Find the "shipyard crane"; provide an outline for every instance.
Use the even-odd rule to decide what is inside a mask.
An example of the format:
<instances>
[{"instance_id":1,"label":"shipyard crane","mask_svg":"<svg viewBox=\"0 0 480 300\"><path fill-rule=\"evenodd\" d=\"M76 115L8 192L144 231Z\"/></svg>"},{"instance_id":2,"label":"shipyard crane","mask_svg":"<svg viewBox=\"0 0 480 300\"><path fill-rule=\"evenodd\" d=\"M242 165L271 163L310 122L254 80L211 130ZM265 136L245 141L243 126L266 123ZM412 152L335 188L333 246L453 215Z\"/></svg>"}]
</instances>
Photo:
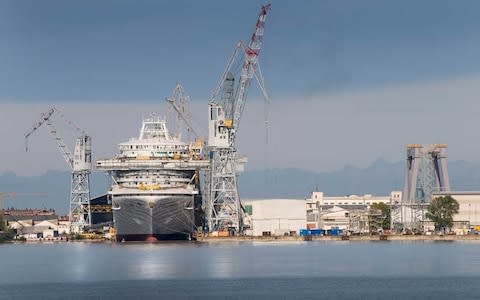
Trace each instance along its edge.
<instances>
[{"instance_id":1,"label":"shipyard crane","mask_svg":"<svg viewBox=\"0 0 480 300\"><path fill-rule=\"evenodd\" d=\"M179 118L181 118L186 125L188 130L193 134L196 139L201 138L196 128L193 126L188 108L189 98L185 91L181 85L177 83L174 89L171 97L166 97L166 101L176 112ZM178 127L176 131L179 131Z\"/></svg>"},{"instance_id":2,"label":"shipyard crane","mask_svg":"<svg viewBox=\"0 0 480 300\"><path fill-rule=\"evenodd\" d=\"M217 87L212 94L209 104L209 118L208 149L210 160L210 167L206 177L206 195L205 208L208 231L221 230L227 230L243 233L243 214L236 181L237 172L241 169L241 159L237 152L236 145L236 137L238 133L240 122L246 102L247 94L252 78L256 79L266 100L269 100L261 72L258 64L258 60L263 41L264 28L266 17L270 8L270 4L262 6L255 26L255 30L247 46L239 42L228 62ZM235 82L233 66L238 62L239 53L243 53L242 67L238 83Z\"/></svg>"},{"instance_id":3,"label":"shipyard crane","mask_svg":"<svg viewBox=\"0 0 480 300\"><path fill-rule=\"evenodd\" d=\"M49 128L49 132L57 144L59 151L71 170L71 186L69 210L69 216L71 224L71 232L78 232L91 225L90 196L90 174L92 166L92 152L91 137L72 122L66 119L62 112L58 108L52 107L46 112L42 114L40 118L25 135L26 145L26 151L28 151L28 138L38 129L44 124ZM53 121L54 114L60 116L66 123L77 131L80 135L76 138L74 151L73 155L58 133Z\"/></svg>"}]
</instances>

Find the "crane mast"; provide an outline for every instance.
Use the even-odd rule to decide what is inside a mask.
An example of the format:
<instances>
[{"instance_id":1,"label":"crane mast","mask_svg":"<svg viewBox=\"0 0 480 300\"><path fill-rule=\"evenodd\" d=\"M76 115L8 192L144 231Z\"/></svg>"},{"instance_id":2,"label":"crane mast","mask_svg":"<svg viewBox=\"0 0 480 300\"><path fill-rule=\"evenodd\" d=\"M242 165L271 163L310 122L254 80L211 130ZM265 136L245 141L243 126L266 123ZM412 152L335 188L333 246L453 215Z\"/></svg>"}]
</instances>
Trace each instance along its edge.
<instances>
[{"instance_id":1,"label":"crane mast","mask_svg":"<svg viewBox=\"0 0 480 300\"><path fill-rule=\"evenodd\" d=\"M204 207L208 231L227 230L239 233L243 233L243 214L237 184L237 173L243 169L244 160L237 153L235 140L244 108L251 79L255 76L257 80L261 78L256 72L260 52L263 42L264 27L267 14L270 9L270 4L261 7L254 31L247 47L243 47L243 43L238 43L229 61L218 86L212 95L212 99L209 103L209 116L208 149L210 161L210 167L206 177L206 189ZM242 48L244 51L242 69L238 83L235 89L235 78L232 72L232 67L237 55ZM262 79L259 83L265 95Z\"/></svg>"},{"instance_id":2,"label":"crane mast","mask_svg":"<svg viewBox=\"0 0 480 300\"><path fill-rule=\"evenodd\" d=\"M77 127L73 122L66 120L61 111L54 107L41 115L40 119L36 121L32 127L25 135L26 147L26 151L28 151L28 138L44 124L49 128L49 132L56 143L59 151L62 156L67 163L71 170L71 188L69 204L69 214L71 225L71 231L78 232L91 225L90 196L90 177L92 157L92 152L91 137L82 130ZM75 142L74 155L69 149L59 134L56 127L53 122L52 117L58 115L65 120L68 124L82 134L76 138Z\"/></svg>"}]
</instances>

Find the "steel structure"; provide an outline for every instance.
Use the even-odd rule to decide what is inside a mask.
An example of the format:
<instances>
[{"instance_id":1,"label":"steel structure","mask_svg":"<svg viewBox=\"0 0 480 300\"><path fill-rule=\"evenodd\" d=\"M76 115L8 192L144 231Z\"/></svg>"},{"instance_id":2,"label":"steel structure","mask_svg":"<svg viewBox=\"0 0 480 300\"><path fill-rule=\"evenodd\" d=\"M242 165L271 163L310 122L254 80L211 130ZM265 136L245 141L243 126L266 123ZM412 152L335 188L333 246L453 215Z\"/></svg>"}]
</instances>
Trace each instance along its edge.
<instances>
[{"instance_id":1,"label":"steel structure","mask_svg":"<svg viewBox=\"0 0 480 300\"><path fill-rule=\"evenodd\" d=\"M200 135L198 131L192 123L189 108L189 97L181 85L177 83L174 89L171 97L166 97L166 102L175 110L177 117L176 127L175 130L176 134L180 135L181 131L179 122L180 118L187 127L187 131L193 134L195 138L200 138Z\"/></svg>"},{"instance_id":2,"label":"steel structure","mask_svg":"<svg viewBox=\"0 0 480 300\"><path fill-rule=\"evenodd\" d=\"M91 160L92 158L92 150L91 137L88 135L71 121L66 120L61 111L53 107L41 115L41 117L25 135L26 145L26 151L28 151L28 138L38 129L44 124L49 128L49 132L55 141L62 156L72 171L71 176L71 189L69 203L69 216L71 224L71 232L80 232L85 228L91 226L90 193L90 181L89 179L92 166ZM72 126L76 131L80 132L80 136L76 138L75 146L73 155L58 133L52 119L53 115L58 115L66 121L68 125Z\"/></svg>"},{"instance_id":3,"label":"steel structure","mask_svg":"<svg viewBox=\"0 0 480 300\"><path fill-rule=\"evenodd\" d=\"M414 229L421 229L426 209L430 202L432 192L437 191L450 191L447 164L447 160L446 151L447 145L443 144L433 144L429 145L409 144L407 147L404 181L404 188L401 203L392 204L392 225L398 228L400 227Z\"/></svg>"},{"instance_id":4,"label":"steel structure","mask_svg":"<svg viewBox=\"0 0 480 300\"><path fill-rule=\"evenodd\" d=\"M248 89L252 79L256 78L264 96L268 99L263 80L258 64L258 60L263 40L264 28L266 17L270 8L270 4L261 7L254 31L249 43L245 48L242 42L238 43L216 88L209 103L209 117L208 150L210 162L210 167L206 177L206 199L204 203L207 224L209 231L220 230L233 230L237 232L243 232L243 214L236 180L237 172L241 170L242 158L237 154L236 143L236 137L238 133L240 122L246 101ZM241 52L243 52L243 62L238 84L234 76L233 66Z\"/></svg>"}]
</instances>

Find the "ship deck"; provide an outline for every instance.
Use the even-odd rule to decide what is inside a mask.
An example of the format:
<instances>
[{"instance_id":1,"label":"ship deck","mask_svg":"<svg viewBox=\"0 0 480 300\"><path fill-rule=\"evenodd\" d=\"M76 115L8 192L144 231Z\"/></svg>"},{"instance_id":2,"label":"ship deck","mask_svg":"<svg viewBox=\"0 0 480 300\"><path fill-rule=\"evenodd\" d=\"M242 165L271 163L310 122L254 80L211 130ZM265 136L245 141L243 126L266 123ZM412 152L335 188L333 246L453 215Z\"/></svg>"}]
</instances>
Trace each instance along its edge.
<instances>
[{"instance_id":1,"label":"ship deck","mask_svg":"<svg viewBox=\"0 0 480 300\"><path fill-rule=\"evenodd\" d=\"M102 160L98 160L96 164L96 169L105 171L128 170L150 170L161 169L178 170L207 169L210 164L208 160L162 160L156 159L149 160L119 159L106 159Z\"/></svg>"}]
</instances>

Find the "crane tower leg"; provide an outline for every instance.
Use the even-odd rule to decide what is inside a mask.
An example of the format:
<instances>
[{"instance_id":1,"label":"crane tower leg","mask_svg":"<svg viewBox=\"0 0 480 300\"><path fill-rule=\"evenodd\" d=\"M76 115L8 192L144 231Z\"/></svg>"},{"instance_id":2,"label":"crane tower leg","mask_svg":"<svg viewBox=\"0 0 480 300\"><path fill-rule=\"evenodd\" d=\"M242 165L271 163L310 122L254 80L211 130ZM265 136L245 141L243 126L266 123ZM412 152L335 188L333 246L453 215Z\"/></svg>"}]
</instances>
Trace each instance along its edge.
<instances>
[{"instance_id":1,"label":"crane tower leg","mask_svg":"<svg viewBox=\"0 0 480 300\"><path fill-rule=\"evenodd\" d=\"M211 149L210 155L211 155L209 175L207 188L209 192L206 210L207 215L206 217L208 225L210 231L223 230L230 230L239 233L243 232L243 219L240 201L237 186L237 176L236 169L237 167L236 152L233 148L226 148L222 149Z\"/></svg>"},{"instance_id":2,"label":"crane tower leg","mask_svg":"<svg viewBox=\"0 0 480 300\"><path fill-rule=\"evenodd\" d=\"M91 226L90 196L89 185L89 175L90 171L86 170L82 171L72 172L71 188L69 217L71 224L71 232L77 233L82 231L86 227Z\"/></svg>"}]
</instances>

